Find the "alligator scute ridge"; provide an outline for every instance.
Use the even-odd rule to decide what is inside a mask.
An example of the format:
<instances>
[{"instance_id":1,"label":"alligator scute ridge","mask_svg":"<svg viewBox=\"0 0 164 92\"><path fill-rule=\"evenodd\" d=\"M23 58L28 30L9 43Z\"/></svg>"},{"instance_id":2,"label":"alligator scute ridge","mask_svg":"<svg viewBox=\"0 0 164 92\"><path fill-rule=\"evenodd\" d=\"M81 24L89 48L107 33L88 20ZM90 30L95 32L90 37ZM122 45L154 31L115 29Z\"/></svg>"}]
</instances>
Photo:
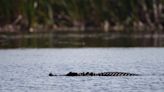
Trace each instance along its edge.
<instances>
[{"instance_id":1,"label":"alligator scute ridge","mask_svg":"<svg viewBox=\"0 0 164 92\"><path fill-rule=\"evenodd\" d=\"M49 73L49 76L140 76L140 74L131 73L123 72L102 72L98 73L90 72L84 72L80 73L74 72L69 72L69 73L62 75L54 75L56 74Z\"/></svg>"}]
</instances>

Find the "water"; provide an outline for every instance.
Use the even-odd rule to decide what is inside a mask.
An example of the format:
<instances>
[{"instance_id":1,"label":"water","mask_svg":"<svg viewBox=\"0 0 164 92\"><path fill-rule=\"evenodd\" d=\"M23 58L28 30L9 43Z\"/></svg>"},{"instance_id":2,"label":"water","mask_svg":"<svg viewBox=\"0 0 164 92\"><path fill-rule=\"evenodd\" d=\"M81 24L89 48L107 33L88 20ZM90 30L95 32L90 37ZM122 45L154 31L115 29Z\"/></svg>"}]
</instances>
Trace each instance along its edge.
<instances>
[{"instance_id":1,"label":"water","mask_svg":"<svg viewBox=\"0 0 164 92\"><path fill-rule=\"evenodd\" d=\"M133 92L163 92L164 90L164 48L71 48L63 49L14 49L0 50L0 92ZM50 77L48 76L49 72L57 74L64 74L71 71L78 72L112 72L116 71L123 72L128 72L141 74L144 76L133 76L111 77L96 76L94 77L65 77L67 76Z\"/></svg>"},{"instance_id":2,"label":"water","mask_svg":"<svg viewBox=\"0 0 164 92\"><path fill-rule=\"evenodd\" d=\"M98 31L83 31L85 32L78 31L70 31L64 32L60 31L50 32L22 33L0 33L0 48L51 48L72 47L70 48L75 47L151 47L164 47L164 31L137 31L128 30L124 31L112 31L108 32Z\"/></svg>"}]
</instances>

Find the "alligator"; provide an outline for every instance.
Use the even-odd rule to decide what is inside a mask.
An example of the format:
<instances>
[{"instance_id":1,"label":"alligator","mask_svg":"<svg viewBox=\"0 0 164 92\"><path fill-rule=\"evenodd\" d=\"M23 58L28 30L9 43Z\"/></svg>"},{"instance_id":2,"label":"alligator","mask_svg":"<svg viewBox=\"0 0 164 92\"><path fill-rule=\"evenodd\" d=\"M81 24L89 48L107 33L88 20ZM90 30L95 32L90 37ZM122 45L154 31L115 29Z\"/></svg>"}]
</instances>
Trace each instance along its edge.
<instances>
[{"instance_id":1,"label":"alligator","mask_svg":"<svg viewBox=\"0 0 164 92\"><path fill-rule=\"evenodd\" d=\"M74 72L69 72L69 73L62 75L54 75L56 74L49 73L49 76L140 76L140 74L131 73L123 72L102 72L98 73L90 72L84 72L80 73Z\"/></svg>"}]
</instances>

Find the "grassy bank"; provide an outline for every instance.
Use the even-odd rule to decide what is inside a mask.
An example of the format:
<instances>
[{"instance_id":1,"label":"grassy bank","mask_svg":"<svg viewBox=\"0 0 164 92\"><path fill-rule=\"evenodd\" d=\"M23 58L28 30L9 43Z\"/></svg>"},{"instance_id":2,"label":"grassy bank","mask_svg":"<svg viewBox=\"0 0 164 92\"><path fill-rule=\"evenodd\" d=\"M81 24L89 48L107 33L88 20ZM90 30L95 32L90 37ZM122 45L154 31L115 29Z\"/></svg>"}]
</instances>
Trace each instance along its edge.
<instances>
[{"instance_id":1,"label":"grassy bank","mask_svg":"<svg viewBox=\"0 0 164 92\"><path fill-rule=\"evenodd\" d=\"M75 28L87 30L91 28L99 28L102 30L107 31L111 29L121 30L127 28L127 27L131 27L138 30L142 30L146 28L146 29L151 30L160 29L164 29L164 0L68 0L14 0L0 0L0 32L3 31L37 31L37 29L49 28L52 29L70 28L75 27Z\"/></svg>"}]
</instances>

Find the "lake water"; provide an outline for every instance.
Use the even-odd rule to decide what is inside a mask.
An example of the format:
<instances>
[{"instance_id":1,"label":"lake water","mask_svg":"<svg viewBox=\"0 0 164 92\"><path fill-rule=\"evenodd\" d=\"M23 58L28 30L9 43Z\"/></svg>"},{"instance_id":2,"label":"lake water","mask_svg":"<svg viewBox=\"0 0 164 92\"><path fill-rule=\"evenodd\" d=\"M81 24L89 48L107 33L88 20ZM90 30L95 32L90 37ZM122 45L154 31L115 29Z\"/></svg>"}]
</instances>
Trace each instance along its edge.
<instances>
[{"instance_id":1,"label":"lake water","mask_svg":"<svg viewBox=\"0 0 164 92\"><path fill-rule=\"evenodd\" d=\"M164 48L65 48L61 49L12 49L0 50L0 92L133 92L164 92ZM70 77L62 76L50 77L47 75L51 72L55 74L65 74L71 71L78 72L114 72L114 71L135 73L142 74L142 76L128 76L112 77L108 76L108 77L99 76L89 77Z\"/></svg>"}]
</instances>

